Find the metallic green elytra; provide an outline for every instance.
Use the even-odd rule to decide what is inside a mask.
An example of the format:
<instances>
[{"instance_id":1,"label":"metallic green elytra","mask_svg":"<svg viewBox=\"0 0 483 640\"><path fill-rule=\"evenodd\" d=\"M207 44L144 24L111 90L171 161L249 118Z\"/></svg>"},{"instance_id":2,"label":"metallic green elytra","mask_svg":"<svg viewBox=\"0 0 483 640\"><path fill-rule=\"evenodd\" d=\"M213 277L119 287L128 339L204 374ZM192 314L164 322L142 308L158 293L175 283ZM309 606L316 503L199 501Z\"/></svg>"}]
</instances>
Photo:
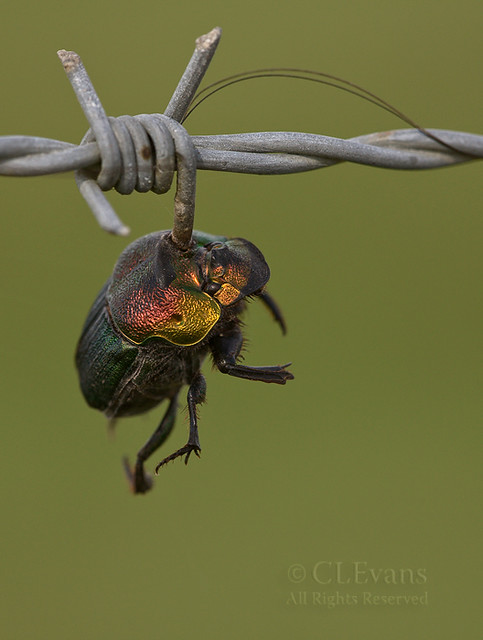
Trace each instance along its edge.
<instances>
[{"instance_id":1,"label":"metallic green elytra","mask_svg":"<svg viewBox=\"0 0 483 640\"><path fill-rule=\"evenodd\" d=\"M184 384L189 386L187 399L190 421L190 435L186 445L160 462L155 469L184 454L186 463L193 450L197 456L201 450L198 436L196 406L205 400L206 384L201 371L203 361L210 352L217 368L223 373L246 379L281 384L293 378L286 365L263 367L248 367L237 363L243 343L239 317L246 305L245 298L257 296L265 303L285 333L285 325L280 310L264 288L270 277L269 268L261 252L249 241L239 238L229 238L193 231L191 248L183 252L174 245L170 231L159 231L140 238L128 246L121 255L110 278L99 293L86 319L76 352L76 362L82 391L88 405L102 411L110 419L144 413L166 399L170 403L158 428L138 454L134 469L125 464L134 493L145 493L153 483L144 470L144 462L165 440L174 426L178 395Z\"/></svg>"}]
</instances>

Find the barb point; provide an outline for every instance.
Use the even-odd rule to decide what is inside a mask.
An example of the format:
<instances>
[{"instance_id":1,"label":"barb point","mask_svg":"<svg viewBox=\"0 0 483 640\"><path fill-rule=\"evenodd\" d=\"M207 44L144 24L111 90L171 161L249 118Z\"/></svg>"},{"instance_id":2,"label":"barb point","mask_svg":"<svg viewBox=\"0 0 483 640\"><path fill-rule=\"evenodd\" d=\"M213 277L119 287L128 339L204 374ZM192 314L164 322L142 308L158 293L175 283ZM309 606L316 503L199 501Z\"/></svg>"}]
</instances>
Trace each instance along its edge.
<instances>
[{"instance_id":1,"label":"barb point","mask_svg":"<svg viewBox=\"0 0 483 640\"><path fill-rule=\"evenodd\" d=\"M203 50L210 49L214 44L218 42L221 37L222 31L220 27L216 27L207 34L205 34L197 38L196 43L196 47Z\"/></svg>"},{"instance_id":2,"label":"barb point","mask_svg":"<svg viewBox=\"0 0 483 640\"><path fill-rule=\"evenodd\" d=\"M81 60L79 56L73 51L67 51L62 49L56 52L63 65L66 72L68 73L70 72L81 64Z\"/></svg>"}]
</instances>

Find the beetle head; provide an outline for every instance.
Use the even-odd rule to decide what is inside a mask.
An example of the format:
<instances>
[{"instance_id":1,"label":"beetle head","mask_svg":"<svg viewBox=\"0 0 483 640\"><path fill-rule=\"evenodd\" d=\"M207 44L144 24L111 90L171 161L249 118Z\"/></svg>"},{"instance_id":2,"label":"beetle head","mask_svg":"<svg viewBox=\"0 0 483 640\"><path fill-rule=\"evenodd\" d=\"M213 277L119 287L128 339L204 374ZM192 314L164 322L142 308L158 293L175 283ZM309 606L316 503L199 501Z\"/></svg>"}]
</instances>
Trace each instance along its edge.
<instances>
[{"instance_id":1,"label":"beetle head","mask_svg":"<svg viewBox=\"0 0 483 640\"><path fill-rule=\"evenodd\" d=\"M228 306L246 297L258 293L268 281L270 276L270 270L262 254L254 244L242 238L234 238L221 242L217 241L207 244L204 248L207 252L204 263L203 273L204 281L203 290L214 298L223 306Z\"/></svg>"}]
</instances>

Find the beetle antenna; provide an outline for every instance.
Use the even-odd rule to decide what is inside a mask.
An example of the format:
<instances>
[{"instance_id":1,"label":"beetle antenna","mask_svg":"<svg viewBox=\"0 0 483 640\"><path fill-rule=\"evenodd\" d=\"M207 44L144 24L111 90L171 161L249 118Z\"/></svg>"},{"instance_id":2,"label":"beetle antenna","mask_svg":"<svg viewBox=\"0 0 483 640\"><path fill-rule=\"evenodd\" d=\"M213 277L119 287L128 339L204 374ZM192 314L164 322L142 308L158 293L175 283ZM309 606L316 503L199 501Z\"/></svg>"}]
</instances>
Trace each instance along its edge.
<instances>
[{"instance_id":1,"label":"beetle antenna","mask_svg":"<svg viewBox=\"0 0 483 640\"><path fill-rule=\"evenodd\" d=\"M207 86L196 94L191 101L190 106L182 121L183 122L206 100L213 95L231 85L246 81L260 78L277 77L287 78L310 81L330 86L349 93L369 102L387 111L417 130L422 134L449 149L458 153L462 152L444 141L420 125L394 106L380 97L357 84L334 75L309 69L289 68L282 67L280 68L265 68L246 71L223 78Z\"/></svg>"}]
</instances>

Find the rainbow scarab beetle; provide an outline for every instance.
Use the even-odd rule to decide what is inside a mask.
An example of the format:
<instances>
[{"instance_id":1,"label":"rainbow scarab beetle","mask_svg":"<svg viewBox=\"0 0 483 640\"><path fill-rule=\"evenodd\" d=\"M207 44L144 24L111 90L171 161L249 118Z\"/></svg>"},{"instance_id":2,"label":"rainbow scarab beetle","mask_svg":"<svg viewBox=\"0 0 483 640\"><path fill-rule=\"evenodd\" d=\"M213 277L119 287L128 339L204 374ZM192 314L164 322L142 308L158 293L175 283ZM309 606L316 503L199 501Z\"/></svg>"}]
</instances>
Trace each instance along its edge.
<instances>
[{"instance_id":1,"label":"rainbow scarab beetle","mask_svg":"<svg viewBox=\"0 0 483 640\"><path fill-rule=\"evenodd\" d=\"M76 360L82 390L88 405L104 412L109 419L139 414L148 411L166 399L170 403L159 426L138 454L134 469L125 464L134 493L146 493L153 483L144 470L144 462L165 440L174 426L179 392L184 385L189 385L187 399L190 426L188 444L161 461L155 469L180 456L187 462L192 452L198 455L201 450L198 435L196 406L205 400L206 383L201 371L202 362L210 351L217 368L223 373L250 380L281 384L293 378L286 365L262 367L250 367L236 363L243 343L239 317L246 305L245 298L257 296L266 304L281 327L285 331L283 318L277 305L264 289L270 275L269 268L261 252L249 241L239 238L230 239L193 231L189 248L182 252L173 241L171 231L160 231L141 237L127 247L121 255L110 278L99 293L88 315L77 347Z\"/></svg>"}]
</instances>

